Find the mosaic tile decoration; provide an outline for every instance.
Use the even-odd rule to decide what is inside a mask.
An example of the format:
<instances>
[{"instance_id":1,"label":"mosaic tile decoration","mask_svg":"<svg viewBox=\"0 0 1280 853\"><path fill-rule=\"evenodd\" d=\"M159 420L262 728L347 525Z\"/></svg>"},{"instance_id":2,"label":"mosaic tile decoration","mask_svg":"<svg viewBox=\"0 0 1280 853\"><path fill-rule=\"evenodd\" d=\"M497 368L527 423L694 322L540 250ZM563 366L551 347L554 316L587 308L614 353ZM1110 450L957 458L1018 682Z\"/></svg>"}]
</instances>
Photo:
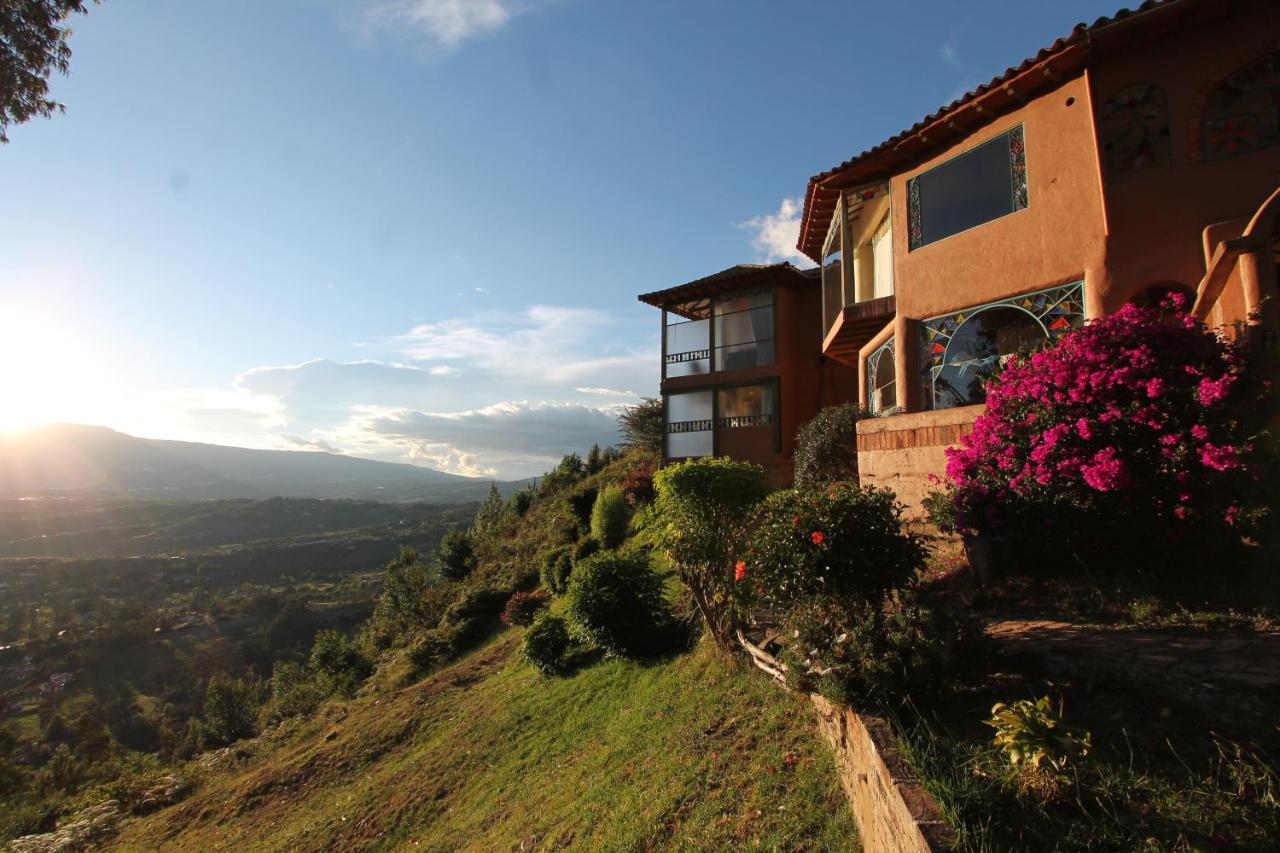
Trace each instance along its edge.
<instances>
[{"instance_id":1,"label":"mosaic tile decoration","mask_svg":"<svg viewBox=\"0 0 1280 853\"><path fill-rule=\"evenodd\" d=\"M909 250L919 249L923 242L922 217L920 203L919 175L909 179L907 183L908 210Z\"/></svg>"},{"instance_id":2,"label":"mosaic tile decoration","mask_svg":"<svg viewBox=\"0 0 1280 853\"><path fill-rule=\"evenodd\" d=\"M947 346L960 327L969 319L987 309L998 307L1011 307L1023 310L1039 323L1050 341L1057 342L1070 331L1084 324L1083 280L1056 287L970 308L922 321L920 342L924 401L928 408L933 409L935 401L934 381L944 366Z\"/></svg>"},{"instance_id":3,"label":"mosaic tile decoration","mask_svg":"<svg viewBox=\"0 0 1280 853\"><path fill-rule=\"evenodd\" d=\"M1121 177L1152 169L1170 169L1172 164L1170 132L1166 98L1162 89L1157 85L1144 83L1125 87L1110 97L1102 109L1099 128L1107 174L1111 177Z\"/></svg>"},{"instance_id":4,"label":"mosaic tile decoration","mask_svg":"<svg viewBox=\"0 0 1280 853\"><path fill-rule=\"evenodd\" d=\"M1274 51L1248 63L1219 83L1207 99L1202 117L1202 156L1205 161L1219 160L1251 153L1260 149L1280 144L1280 51Z\"/></svg>"},{"instance_id":5,"label":"mosaic tile decoration","mask_svg":"<svg viewBox=\"0 0 1280 853\"><path fill-rule=\"evenodd\" d=\"M1021 124L1008 131L1009 151L1012 188L1012 208L1014 212L1028 207L1028 189L1024 130Z\"/></svg>"}]
</instances>

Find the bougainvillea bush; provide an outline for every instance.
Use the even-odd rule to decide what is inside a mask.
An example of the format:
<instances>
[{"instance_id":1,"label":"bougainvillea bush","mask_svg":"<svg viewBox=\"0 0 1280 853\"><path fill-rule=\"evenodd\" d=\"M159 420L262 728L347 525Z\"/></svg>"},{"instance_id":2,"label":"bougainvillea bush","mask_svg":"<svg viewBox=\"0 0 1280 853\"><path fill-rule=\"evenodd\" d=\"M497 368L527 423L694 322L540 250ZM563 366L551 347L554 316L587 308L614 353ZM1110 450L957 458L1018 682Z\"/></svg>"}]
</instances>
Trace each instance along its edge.
<instances>
[{"instance_id":1,"label":"bougainvillea bush","mask_svg":"<svg viewBox=\"0 0 1280 853\"><path fill-rule=\"evenodd\" d=\"M1236 540L1256 529L1265 508L1249 495L1262 495L1257 452L1263 440L1265 382L1256 377L1243 350L1220 339L1185 311L1185 303L1172 298L1159 308L1126 307L1067 335L1056 347L1012 360L987 386L987 409L961 447L949 450L947 471L956 526L964 532L1008 535L1042 564L1104 567L1175 560Z\"/></svg>"}]
</instances>

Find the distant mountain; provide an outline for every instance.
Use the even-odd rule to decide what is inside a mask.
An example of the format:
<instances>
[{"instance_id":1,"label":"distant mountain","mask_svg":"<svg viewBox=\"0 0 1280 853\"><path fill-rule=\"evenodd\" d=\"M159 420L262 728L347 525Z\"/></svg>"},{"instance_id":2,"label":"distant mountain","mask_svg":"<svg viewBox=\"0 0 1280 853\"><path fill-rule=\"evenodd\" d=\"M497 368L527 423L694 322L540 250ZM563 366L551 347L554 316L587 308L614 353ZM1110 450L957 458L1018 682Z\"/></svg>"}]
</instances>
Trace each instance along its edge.
<instances>
[{"instance_id":1,"label":"distant mountain","mask_svg":"<svg viewBox=\"0 0 1280 853\"><path fill-rule=\"evenodd\" d=\"M491 480L459 476L413 465L373 461L320 452L261 450L198 443L138 438L99 426L56 424L0 436L0 496L101 493L172 499L267 498L272 497L323 498L350 498L371 500L457 502L481 499L487 493ZM506 493L523 483L499 483Z\"/></svg>"}]
</instances>

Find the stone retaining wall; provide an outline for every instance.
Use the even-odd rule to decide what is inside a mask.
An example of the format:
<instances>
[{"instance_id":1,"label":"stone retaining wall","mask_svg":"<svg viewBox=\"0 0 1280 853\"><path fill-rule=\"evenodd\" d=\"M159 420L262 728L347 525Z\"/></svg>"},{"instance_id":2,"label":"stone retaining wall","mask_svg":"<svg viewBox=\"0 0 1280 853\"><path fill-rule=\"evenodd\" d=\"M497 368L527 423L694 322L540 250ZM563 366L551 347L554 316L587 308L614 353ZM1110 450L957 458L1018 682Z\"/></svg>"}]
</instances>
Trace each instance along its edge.
<instances>
[{"instance_id":1,"label":"stone retaining wall","mask_svg":"<svg viewBox=\"0 0 1280 853\"><path fill-rule=\"evenodd\" d=\"M946 462L945 449L958 443L961 436L970 431L975 419L986 409L979 405L862 419L857 423L857 442L860 484L890 487L907 508L906 517L913 520L923 517L922 499L937 487L929 479L944 477Z\"/></svg>"}]
</instances>

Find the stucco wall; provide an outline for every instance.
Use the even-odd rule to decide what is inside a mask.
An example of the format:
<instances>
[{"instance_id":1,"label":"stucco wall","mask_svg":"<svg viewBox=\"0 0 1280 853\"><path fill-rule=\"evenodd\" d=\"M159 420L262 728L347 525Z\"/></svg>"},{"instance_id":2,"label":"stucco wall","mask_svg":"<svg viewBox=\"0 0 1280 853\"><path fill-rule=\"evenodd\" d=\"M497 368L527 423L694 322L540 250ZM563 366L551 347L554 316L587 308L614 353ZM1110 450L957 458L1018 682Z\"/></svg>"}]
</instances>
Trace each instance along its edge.
<instances>
[{"instance_id":1,"label":"stucco wall","mask_svg":"<svg viewBox=\"0 0 1280 853\"><path fill-rule=\"evenodd\" d=\"M930 478L944 475L946 462L945 449L958 443L961 436L971 430L974 421L986 407L977 405L942 410L902 414L884 418L870 418L859 421L857 431L859 478L862 485L873 485L891 488L907 508L905 516L913 520L924 517L923 498L938 487Z\"/></svg>"}]
</instances>

